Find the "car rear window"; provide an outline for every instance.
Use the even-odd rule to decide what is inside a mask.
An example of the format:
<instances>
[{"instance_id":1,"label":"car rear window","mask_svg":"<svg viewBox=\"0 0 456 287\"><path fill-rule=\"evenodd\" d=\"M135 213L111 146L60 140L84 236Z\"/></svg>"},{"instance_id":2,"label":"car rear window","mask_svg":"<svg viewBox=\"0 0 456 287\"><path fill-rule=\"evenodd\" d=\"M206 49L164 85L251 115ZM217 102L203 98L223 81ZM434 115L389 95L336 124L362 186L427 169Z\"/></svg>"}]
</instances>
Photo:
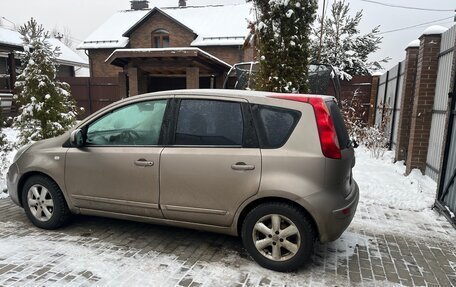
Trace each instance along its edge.
<instances>
[{"instance_id":1,"label":"car rear window","mask_svg":"<svg viewBox=\"0 0 456 287\"><path fill-rule=\"evenodd\" d=\"M348 148L350 144L350 138L346 128L344 120L340 110L336 102L332 100L330 101L326 101L326 104L330 113L336 132L339 142L340 148L343 149Z\"/></svg>"},{"instance_id":2,"label":"car rear window","mask_svg":"<svg viewBox=\"0 0 456 287\"><path fill-rule=\"evenodd\" d=\"M298 111L262 105L252 105L252 111L259 137L261 148L278 148L284 145L293 131L301 115Z\"/></svg>"}]
</instances>

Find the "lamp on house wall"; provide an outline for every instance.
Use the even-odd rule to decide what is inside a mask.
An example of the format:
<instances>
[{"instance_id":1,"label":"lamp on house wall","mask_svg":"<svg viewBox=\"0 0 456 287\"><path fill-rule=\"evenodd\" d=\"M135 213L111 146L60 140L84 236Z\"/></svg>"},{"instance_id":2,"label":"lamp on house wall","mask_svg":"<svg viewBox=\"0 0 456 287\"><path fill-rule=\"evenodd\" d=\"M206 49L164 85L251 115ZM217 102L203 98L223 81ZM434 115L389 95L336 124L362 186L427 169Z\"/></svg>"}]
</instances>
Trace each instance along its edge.
<instances>
[{"instance_id":1,"label":"lamp on house wall","mask_svg":"<svg viewBox=\"0 0 456 287\"><path fill-rule=\"evenodd\" d=\"M178 6L181 7L186 7L186 0L179 0Z\"/></svg>"}]
</instances>

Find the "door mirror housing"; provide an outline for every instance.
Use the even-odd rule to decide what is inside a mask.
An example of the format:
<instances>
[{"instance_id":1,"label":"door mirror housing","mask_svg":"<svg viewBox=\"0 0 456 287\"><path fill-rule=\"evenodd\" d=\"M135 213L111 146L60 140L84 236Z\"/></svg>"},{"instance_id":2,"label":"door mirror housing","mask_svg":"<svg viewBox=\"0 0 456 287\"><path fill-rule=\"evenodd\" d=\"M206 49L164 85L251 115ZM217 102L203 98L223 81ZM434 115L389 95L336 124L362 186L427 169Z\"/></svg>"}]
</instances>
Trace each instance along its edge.
<instances>
[{"instance_id":1,"label":"door mirror housing","mask_svg":"<svg viewBox=\"0 0 456 287\"><path fill-rule=\"evenodd\" d=\"M70 135L70 142L72 146L76 147L80 147L84 145L83 133L81 129L77 129L73 131L72 131Z\"/></svg>"}]
</instances>

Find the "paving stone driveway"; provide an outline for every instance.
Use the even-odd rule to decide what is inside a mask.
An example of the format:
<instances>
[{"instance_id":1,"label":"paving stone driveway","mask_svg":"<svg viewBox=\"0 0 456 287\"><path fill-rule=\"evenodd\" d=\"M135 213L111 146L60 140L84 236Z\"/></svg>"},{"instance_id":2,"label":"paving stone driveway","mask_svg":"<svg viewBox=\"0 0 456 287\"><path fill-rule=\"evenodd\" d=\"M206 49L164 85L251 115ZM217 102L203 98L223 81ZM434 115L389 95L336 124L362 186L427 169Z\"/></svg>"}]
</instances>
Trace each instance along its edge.
<instances>
[{"instance_id":1,"label":"paving stone driveway","mask_svg":"<svg viewBox=\"0 0 456 287\"><path fill-rule=\"evenodd\" d=\"M142 286L341 286L456 286L456 232L443 218L437 218L433 226L422 226L423 236L410 236L405 233L379 231L365 226L364 222L370 218L385 216L385 221L401 218L401 211L379 211L370 205L360 208L353 224L339 240L326 244L317 244L312 263L296 273L285 274L273 272L259 267L249 258L238 238L198 231L100 218L77 216L71 225L56 231L48 231L37 229L30 224L21 208L15 206L10 199L0 199L0 286L111 286L115 285Z\"/></svg>"}]
</instances>

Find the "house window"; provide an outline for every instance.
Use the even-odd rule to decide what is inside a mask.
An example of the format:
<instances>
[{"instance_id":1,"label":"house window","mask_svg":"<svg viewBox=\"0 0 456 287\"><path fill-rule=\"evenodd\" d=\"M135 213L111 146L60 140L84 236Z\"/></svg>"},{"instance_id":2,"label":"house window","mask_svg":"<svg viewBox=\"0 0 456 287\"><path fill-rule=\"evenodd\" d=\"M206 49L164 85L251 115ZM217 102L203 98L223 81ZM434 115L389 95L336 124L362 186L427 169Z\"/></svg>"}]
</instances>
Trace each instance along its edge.
<instances>
[{"instance_id":1,"label":"house window","mask_svg":"<svg viewBox=\"0 0 456 287\"><path fill-rule=\"evenodd\" d=\"M157 48L164 48L169 47L169 32L163 29L158 29L153 32L152 33L152 47Z\"/></svg>"},{"instance_id":2,"label":"house window","mask_svg":"<svg viewBox=\"0 0 456 287\"><path fill-rule=\"evenodd\" d=\"M10 88L10 77L8 69L8 63L7 58L1 57L0 58L0 90L9 90Z\"/></svg>"}]
</instances>

